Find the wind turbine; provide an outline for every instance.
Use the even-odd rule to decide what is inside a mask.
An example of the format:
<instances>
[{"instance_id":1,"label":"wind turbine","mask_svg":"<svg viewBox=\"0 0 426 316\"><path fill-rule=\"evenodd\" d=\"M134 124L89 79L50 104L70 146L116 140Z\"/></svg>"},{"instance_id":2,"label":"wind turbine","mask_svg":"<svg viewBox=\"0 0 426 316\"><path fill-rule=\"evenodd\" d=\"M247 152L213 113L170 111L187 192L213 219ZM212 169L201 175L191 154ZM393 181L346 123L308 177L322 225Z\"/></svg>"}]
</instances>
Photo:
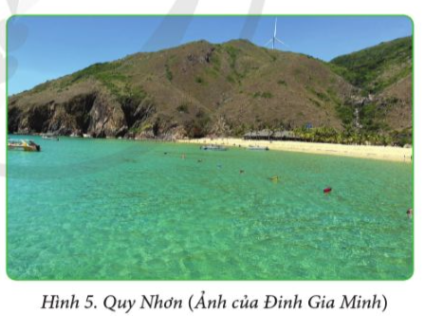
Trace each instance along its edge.
<instances>
[{"instance_id":1,"label":"wind turbine","mask_svg":"<svg viewBox=\"0 0 426 316\"><path fill-rule=\"evenodd\" d=\"M275 24L273 36L265 45L268 46L271 42L272 44L272 49L275 49L276 42L277 42L283 45L287 45L277 37L277 17L275 20Z\"/></svg>"}]
</instances>

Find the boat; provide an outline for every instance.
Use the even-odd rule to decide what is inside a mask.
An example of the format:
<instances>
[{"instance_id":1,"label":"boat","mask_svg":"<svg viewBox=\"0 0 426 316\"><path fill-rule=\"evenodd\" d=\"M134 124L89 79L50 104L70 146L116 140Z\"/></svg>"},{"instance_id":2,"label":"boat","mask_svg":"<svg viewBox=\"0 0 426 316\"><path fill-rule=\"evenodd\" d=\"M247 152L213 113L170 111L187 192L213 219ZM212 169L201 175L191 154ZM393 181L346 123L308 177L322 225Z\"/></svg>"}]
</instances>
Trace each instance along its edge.
<instances>
[{"instance_id":1,"label":"boat","mask_svg":"<svg viewBox=\"0 0 426 316\"><path fill-rule=\"evenodd\" d=\"M11 150L18 150L34 152L39 152L41 149L40 145L39 145L34 142L30 140L13 140L9 139L8 142L8 149Z\"/></svg>"},{"instance_id":2,"label":"boat","mask_svg":"<svg viewBox=\"0 0 426 316\"><path fill-rule=\"evenodd\" d=\"M250 150L259 151L269 151L269 148L266 146L255 146L251 145L246 149Z\"/></svg>"},{"instance_id":3,"label":"boat","mask_svg":"<svg viewBox=\"0 0 426 316\"><path fill-rule=\"evenodd\" d=\"M53 134L42 134L42 136L41 137L46 140L52 140L59 141L59 138Z\"/></svg>"},{"instance_id":4,"label":"boat","mask_svg":"<svg viewBox=\"0 0 426 316\"><path fill-rule=\"evenodd\" d=\"M203 145L205 146L201 146L200 149L203 150L220 151L226 151L227 149L226 147L218 145Z\"/></svg>"}]
</instances>

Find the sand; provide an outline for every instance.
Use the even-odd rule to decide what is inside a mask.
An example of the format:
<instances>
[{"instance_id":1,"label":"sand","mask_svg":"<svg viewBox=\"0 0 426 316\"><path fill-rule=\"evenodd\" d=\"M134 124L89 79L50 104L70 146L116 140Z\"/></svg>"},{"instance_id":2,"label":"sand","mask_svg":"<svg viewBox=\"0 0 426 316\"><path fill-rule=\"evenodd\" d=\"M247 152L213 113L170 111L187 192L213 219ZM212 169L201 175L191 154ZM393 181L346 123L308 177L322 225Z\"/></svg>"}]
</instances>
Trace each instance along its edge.
<instances>
[{"instance_id":1,"label":"sand","mask_svg":"<svg viewBox=\"0 0 426 316\"><path fill-rule=\"evenodd\" d=\"M214 139L206 138L201 139L181 140L179 142L195 144L209 144L239 147L246 148L250 146L266 146L271 150L276 150L317 154L333 155L351 157L382 160L410 163L412 162L412 148L391 147L379 146L353 145L331 144L288 141L272 141L250 140L246 140L234 138L218 138Z\"/></svg>"}]
</instances>

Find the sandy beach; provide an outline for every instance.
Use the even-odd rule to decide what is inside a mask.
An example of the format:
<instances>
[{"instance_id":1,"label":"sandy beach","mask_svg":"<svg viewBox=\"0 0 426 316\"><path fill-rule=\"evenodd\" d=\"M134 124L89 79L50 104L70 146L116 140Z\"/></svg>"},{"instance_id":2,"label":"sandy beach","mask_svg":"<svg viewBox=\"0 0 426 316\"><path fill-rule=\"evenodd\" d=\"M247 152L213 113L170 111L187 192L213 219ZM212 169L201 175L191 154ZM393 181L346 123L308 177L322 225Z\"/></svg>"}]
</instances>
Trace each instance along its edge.
<instances>
[{"instance_id":1,"label":"sandy beach","mask_svg":"<svg viewBox=\"0 0 426 316\"><path fill-rule=\"evenodd\" d=\"M355 145L330 144L322 143L297 142L293 141L274 141L248 140L233 138L219 138L215 139L205 138L200 139L180 140L179 142L195 144L210 144L227 146L232 147L241 147L246 148L250 146L266 146L271 150L276 150L317 154L333 155L351 157L371 159L411 163L412 161L412 148L391 147L377 146Z\"/></svg>"}]
</instances>

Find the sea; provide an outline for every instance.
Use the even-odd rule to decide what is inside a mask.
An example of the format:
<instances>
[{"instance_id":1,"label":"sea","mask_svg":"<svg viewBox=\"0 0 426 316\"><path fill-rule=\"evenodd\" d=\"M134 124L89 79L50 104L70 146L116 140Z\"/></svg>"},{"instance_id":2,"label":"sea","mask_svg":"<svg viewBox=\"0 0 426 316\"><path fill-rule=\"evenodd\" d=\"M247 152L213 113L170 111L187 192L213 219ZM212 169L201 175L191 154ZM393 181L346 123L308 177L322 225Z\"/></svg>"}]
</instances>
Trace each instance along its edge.
<instances>
[{"instance_id":1,"label":"sea","mask_svg":"<svg viewBox=\"0 0 426 316\"><path fill-rule=\"evenodd\" d=\"M226 151L203 151L198 145L175 143L103 139L87 139L60 137L58 141L43 139L37 136L26 136L41 145L41 152L7 151L7 274L14 280L406 280L413 274L413 218L409 219L405 211L413 206L413 164L302 153L272 151L252 151L242 148L230 148ZM322 191L328 187L333 189L328 195Z\"/></svg>"}]
</instances>

